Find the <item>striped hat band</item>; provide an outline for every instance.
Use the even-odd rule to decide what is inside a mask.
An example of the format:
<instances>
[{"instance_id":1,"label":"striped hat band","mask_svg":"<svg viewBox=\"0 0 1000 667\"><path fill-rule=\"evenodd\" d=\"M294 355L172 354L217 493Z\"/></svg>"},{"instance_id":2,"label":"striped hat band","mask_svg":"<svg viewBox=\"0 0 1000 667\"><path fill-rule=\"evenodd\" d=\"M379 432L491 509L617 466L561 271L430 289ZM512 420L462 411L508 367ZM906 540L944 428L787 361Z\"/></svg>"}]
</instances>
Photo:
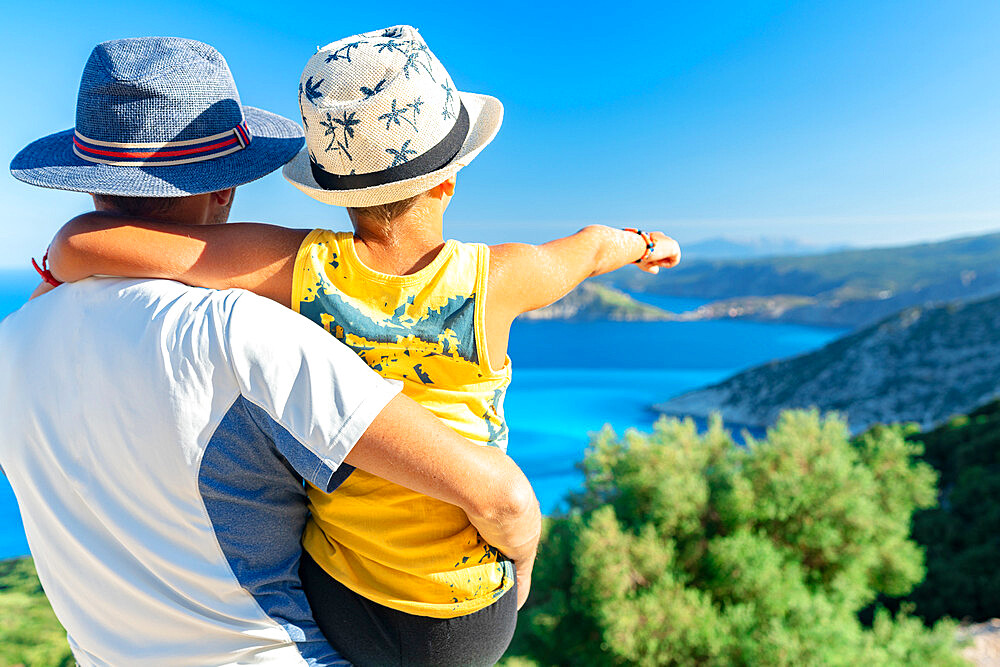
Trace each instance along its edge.
<instances>
[{"instance_id":1,"label":"striped hat band","mask_svg":"<svg viewBox=\"0 0 1000 667\"><path fill-rule=\"evenodd\" d=\"M231 130L199 139L150 143L125 143L102 141L86 137L78 131L74 131L73 142L73 152L79 157L90 162L118 166L163 166L188 164L206 161L242 150L250 144L252 137L244 121Z\"/></svg>"}]
</instances>

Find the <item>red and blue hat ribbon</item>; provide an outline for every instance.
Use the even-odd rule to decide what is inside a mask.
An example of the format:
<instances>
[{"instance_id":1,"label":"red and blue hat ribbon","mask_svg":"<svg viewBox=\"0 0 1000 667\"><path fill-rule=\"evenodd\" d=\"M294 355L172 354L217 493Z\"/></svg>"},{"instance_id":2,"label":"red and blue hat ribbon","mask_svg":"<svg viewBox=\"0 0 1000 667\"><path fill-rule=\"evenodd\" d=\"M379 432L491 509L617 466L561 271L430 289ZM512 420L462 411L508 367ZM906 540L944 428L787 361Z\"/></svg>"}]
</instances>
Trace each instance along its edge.
<instances>
[{"instance_id":1,"label":"red and blue hat ribbon","mask_svg":"<svg viewBox=\"0 0 1000 667\"><path fill-rule=\"evenodd\" d=\"M83 159L91 162L119 166L163 166L189 164L209 160L230 154L246 148L253 138L244 121L231 130L200 139L150 143L125 143L96 140L84 136L78 131L74 131L73 144L74 153Z\"/></svg>"}]
</instances>

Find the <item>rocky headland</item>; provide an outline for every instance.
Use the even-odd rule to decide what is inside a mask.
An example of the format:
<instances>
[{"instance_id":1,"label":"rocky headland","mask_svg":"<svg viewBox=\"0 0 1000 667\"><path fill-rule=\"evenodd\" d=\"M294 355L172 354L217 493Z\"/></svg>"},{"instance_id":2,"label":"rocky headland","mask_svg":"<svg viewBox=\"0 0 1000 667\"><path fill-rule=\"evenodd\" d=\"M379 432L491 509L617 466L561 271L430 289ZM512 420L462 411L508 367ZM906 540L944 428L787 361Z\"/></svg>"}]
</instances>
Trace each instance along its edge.
<instances>
[{"instance_id":1,"label":"rocky headland","mask_svg":"<svg viewBox=\"0 0 1000 667\"><path fill-rule=\"evenodd\" d=\"M1000 296L980 301L907 309L876 324L832 342L820 350L788 360L776 361L744 371L716 385L677 396L654 407L665 414L704 416L718 411L727 422L769 426L783 409L816 407L824 411L838 411L846 416L853 430L861 430L875 423L914 421L926 429L957 413L964 413L1000 394Z\"/></svg>"}]
</instances>

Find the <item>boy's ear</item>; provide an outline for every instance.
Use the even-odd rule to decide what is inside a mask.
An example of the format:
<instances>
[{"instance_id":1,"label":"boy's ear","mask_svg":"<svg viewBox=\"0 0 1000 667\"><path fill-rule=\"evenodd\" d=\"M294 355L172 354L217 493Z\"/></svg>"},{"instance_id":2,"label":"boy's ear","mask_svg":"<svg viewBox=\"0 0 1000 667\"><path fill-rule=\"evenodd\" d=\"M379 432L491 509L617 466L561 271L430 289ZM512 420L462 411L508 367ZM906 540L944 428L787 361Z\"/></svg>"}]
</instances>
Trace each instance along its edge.
<instances>
[{"instance_id":1,"label":"boy's ear","mask_svg":"<svg viewBox=\"0 0 1000 667\"><path fill-rule=\"evenodd\" d=\"M454 194L456 183L456 177L452 175L452 177L431 189L429 193L432 197L440 199L446 195L450 197Z\"/></svg>"}]
</instances>

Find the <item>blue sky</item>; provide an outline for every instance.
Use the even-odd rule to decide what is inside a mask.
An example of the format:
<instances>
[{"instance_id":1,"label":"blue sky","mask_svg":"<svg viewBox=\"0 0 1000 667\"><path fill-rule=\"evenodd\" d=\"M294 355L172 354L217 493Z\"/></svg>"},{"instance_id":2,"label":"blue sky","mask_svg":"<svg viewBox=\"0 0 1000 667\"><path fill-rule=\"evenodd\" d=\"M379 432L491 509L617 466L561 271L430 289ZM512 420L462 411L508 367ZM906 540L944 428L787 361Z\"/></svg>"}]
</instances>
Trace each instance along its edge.
<instances>
[{"instance_id":1,"label":"blue sky","mask_svg":"<svg viewBox=\"0 0 1000 667\"><path fill-rule=\"evenodd\" d=\"M79 75L94 43L115 37L167 34L209 41L227 57L245 103L298 119L296 90L301 69L316 47L350 34L400 23L416 25L462 89L496 95L506 105L505 123L494 143L460 176L458 193L447 216L446 233L467 240L545 240L593 222L661 228L686 243L713 236L787 236L817 243L888 244L1000 230L1000 3L989 1L842 2L459 3L65 2L6 3L0 55L3 80L0 150L7 160L32 139L73 126ZM25 266L29 255L39 255L64 219L89 208L89 197L22 185L4 171L0 191L5 210L0 266ZM274 174L240 190L232 219L269 221L296 227L345 227L344 211L311 201Z\"/></svg>"}]
</instances>

